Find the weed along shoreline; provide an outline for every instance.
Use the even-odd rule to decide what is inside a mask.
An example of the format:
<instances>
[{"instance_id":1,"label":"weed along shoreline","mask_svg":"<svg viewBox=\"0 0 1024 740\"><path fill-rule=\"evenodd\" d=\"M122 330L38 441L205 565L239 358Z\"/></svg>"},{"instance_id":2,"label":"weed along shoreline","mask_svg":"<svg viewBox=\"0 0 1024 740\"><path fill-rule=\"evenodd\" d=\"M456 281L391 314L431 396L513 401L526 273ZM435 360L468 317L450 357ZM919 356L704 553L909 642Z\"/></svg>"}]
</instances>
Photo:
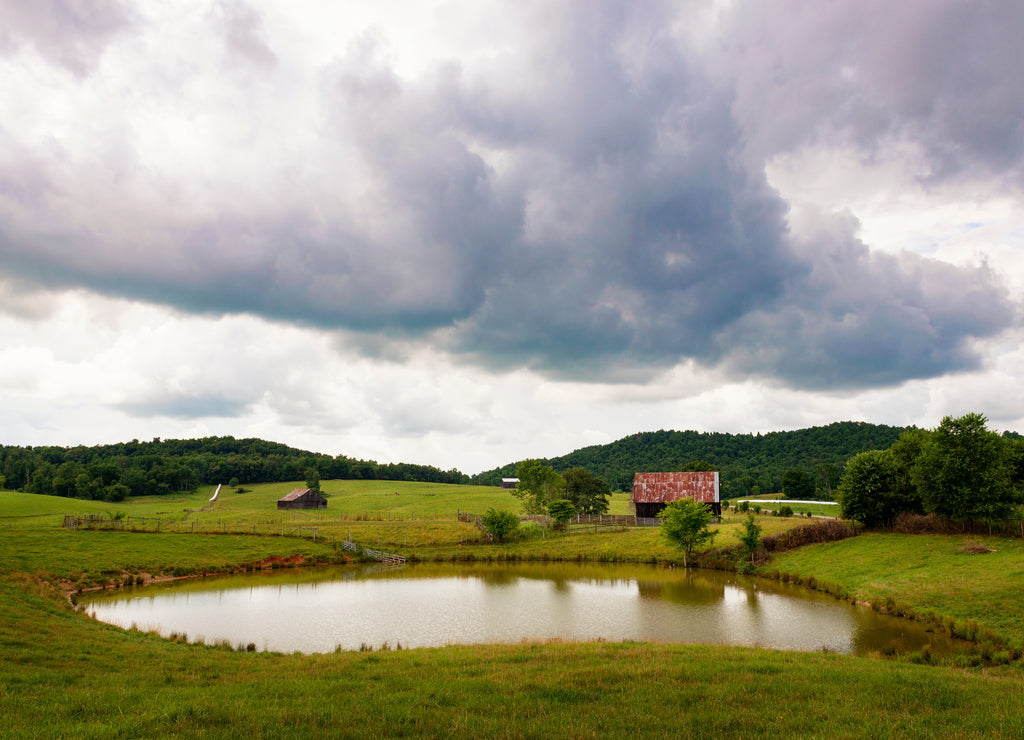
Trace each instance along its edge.
<instances>
[{"instance_id":1,"label":"weed along shoreline","mask_svg":"<svg viewBox=\"0 0 1024 740\"><path fill-rule=\"evenodd\" d=\"M1024 691L1021 645L1024 641L1023 549L1020 539L982 536L866 534L775 549L755 573L896 613L974 642L963 651L943 659L924 650L869 657L737 647L636 642L551 641L311 654L252 651L114 627L90 618L74 606L76 593L225 574L290 569L315 575L317 566L357 561L338 544L346 538L370 548L404 555L412 562L576 562L679 565L682 559L652 528L567 534L505 543L481 542L478 528L455 520L455 510L487 511L496 489L382 483L380 487L325 481L329 510L277 513L271 506L288 485L267 484L217 502L218 533L74 531L60 527L68 500L0 491L0 545L6 555L0 568L0 704L10 737L290 736L528 737L701 735L818 737L925 736L1021 737L1024 717L1010 697ZM700 566L725 569L743 533L744 517L728 513ZM210 498L205 488L191 497L129 500L116 506L141 516L175 513ZM279 527L283 518L297 526L319 527L318 539L252 535L252 524ZM764 515L755 520L764 528L762 541L789 536L802 521ZM107 513L111 504L75 501L86 512ZM368 502L394 504L398 498L406 510L374 510ZM451 503L452 521L433 514Z\"/></svg>"}]
</instances>

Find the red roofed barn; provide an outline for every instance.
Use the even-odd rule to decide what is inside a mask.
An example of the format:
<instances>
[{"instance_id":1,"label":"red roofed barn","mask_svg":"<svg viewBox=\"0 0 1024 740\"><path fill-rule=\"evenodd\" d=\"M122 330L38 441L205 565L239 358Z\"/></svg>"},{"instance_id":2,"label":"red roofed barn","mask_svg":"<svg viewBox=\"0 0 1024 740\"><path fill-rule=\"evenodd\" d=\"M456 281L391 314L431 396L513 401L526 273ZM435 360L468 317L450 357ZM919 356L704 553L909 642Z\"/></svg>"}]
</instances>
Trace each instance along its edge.
<instances>
[{"instance_id":1,"label":"red roofed barn","mask_svg":"<svg viewBox=\"0 0 1024 740\"><path fill-rule=\"evenodd\" d=\"M670 502L682 499L690 499L708 504L717 517L721 515L719 480L719 472L668 472L666 473L636 473L632 488L632 499L637 517L657 517L665 506Z\"/></svg>"},{"instance_id":2,"label":"red roofed barn","mask_svg":"<svg viewBox=\"0 0 1024 740\"><path fill-rule=\"evenodd\" d=\"M304 509L327 508L327 500L316 491L307 488L293 489L290 493L278 500L277 505L277 509Z\"/></svg>"}]
</instances>

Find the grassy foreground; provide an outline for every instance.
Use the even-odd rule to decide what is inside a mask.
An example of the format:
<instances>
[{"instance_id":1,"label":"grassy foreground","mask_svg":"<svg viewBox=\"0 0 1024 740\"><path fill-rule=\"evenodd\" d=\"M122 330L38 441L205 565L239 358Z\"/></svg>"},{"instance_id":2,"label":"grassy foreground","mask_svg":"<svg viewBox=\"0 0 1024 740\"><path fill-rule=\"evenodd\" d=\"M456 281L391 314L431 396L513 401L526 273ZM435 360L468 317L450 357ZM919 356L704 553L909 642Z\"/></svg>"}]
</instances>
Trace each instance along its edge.
<instances>
[{"instance_id":1,"label":"grassy foreground","mask_svg":"<svg viewBox=\"0 0 1024 740\"><path fill-rule=\"evenodd\" d=\"M101 582L122 573L223 570L296 554L313 561L337 557L329 540L247 535L64 531L58 526L62 508L87 504L0 493L0 735L4 737L665 737L669 736L818 737L1019 737L1024 735L1024 711L1014 699L1024 688L1024 675L1018 666L964 669L841 656L737 648L636 643L533 644L306 655L237 652L228 648L189 644L107 626L75 612L57 590L41 581ZM872 535L780 555L769 567L841 584L857 598L893 600L955 618L972 619L1015 640L1024 634L1020 541L984 539L993 553L966 556L955 539ZM425 557L554 557L628 560L662 545L652 530L573 536L503 545L480 545L455 536L423 543L429 531L458 533L459 525L442 519L371 518L394 498L442 499L443 491L380 491L374 512L347 511L333 495L328 512L298 512L291 521L319 521L322 527L352 527L354 538L408 539L404 552ZM204 503L199 494L193 500L88 504L104 510L170 514ZM263 510L281 493L271 490L237 495L230 508L236 517L280 516ZM716 545L728 544L743 518L726 523ZM763 524L778 527L801 524L763 516ZM479 495L508 496L492 489Z\"/></svg>"}]
</instances>

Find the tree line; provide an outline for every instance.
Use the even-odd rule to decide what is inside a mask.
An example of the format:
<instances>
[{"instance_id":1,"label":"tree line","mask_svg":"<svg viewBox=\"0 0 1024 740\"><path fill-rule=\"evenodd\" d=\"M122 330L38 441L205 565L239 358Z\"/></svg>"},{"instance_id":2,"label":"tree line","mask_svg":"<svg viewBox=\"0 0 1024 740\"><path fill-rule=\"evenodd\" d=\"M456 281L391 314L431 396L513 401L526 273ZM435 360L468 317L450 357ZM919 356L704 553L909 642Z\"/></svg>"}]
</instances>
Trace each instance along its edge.
<instances>
[{"instance_id":1,"label":"tree line","mask_svg":"<svg viewBox=\"0 0 1024 740\"><path fill-rule=\"evenodd\" d=\"M240 484L295 481L309 479L313 473L320 479L354 479L412 481L465 484L470 478L456 469L446 471L430 466L405 463L387 463L309 452L258 439L238 439L228 436L185 440L167 440L137 441L110 445L65 447L0 446L0 487L34 493L96 500L119 501L129 496L160 495L194 491L199 485L214 485L236 479Z\"/></svg>"},{"instance_id":2,"label":"tree line","mask_svg":"<svg viewBox=\"0 0 1024 740\"><path fill-rule=\"evenodd\" d=\"M935 430L909 429L888 449L863 452L851 458L845 468L838 490L844 516L874 528L891 528L901 514L933 514L954 522L997 522L1020 517L1020 507L1024 500L1024 439L1012 432L1001 435L988 429L986 416L978 413L969 413L961 417L945 416Z\"/></svg>"},{"instance_id":3,"label":"tree line","mask_svg":"<svg viewBox=\"0 0 1024 740\"><path fill-rule=\"evenodd\" d=\"M563 456L539 460L561 473L574 468L584 468L616 490L630 491L636 472L660 472L680 470L696 460L703 461L720 473L721 496L726 499L783 491L790 498L810 498L833 500L843 467L850 457L860 452L888 448L909 428L847 421L795 431L760 434L736 434L689 431L663 431L638 433L608 444L587 447ZM517 462L473 476L472 482L484 485L499 485L501 477L515 477Z\"/></svg>"}]
</instances>

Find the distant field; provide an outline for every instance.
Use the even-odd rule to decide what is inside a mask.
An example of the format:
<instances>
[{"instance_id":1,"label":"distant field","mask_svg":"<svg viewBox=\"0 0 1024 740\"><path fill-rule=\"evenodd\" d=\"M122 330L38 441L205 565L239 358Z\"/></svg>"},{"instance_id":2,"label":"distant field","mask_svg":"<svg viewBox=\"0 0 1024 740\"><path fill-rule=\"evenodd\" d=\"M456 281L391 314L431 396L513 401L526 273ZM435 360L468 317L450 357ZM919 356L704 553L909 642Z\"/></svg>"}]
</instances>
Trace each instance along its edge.
<instances>
[{"instance_id":1,"label":"distant field","mask_svg":"<svg viewBox=\"0 0 1024 740\"><path fill-rule=\"evenodd\" d=\"M747 501L750 508L757 506L763 511L777 511L783 506L787 506L797 515L804 515L809 514L813 516L837 517L841 516L841 507L835 503L829 502L800 503L784 499L772 497L745 497L729 501L734 506L743 501Z\"/></svg>"},{"instance_id":2,"label":"distant field","mask_svg":"<svg viewBox=\"0 0 1024 740\"><path fill-rule=\"evenodd\" d=\"M169 520L266 523L303 522L371 515L386 519L456 519L459 510L483 514L489 507L518 510L519 502L506 491L493 487L385 481L323 481L322 489L329 502L326 510L278 512L276 501L293 489L305 485L297 482L246 485L244 493L236 493L234 489L223 486L216 502L208 503L216 487L206 485L193 494L136 498L117 503L92 501L0 491L0 518L14 526L14 517L45 517L51 515L99 513L122 514L128 517L159 517Z\"/></svg>"},{"instance_id":3,"label":"distant field","mask_svg":"<svg viewBox=\"0 0 1024 740\"><path fill-rule=\"evenodd\" d=\"M189 496L140 498L114 504L0 491L0 535L7 534L8 551L15 553L0 570L45 572L73 580L96 578L114 571L118 560L133 570L152 570L163 560L168 570L222 566L225 558L250 559L252 538L205 538L198 535L269 535L268 553L280 555L298 535L307 541L317 534L316 549L302 552L327 557L341 540L350 538L359 544L426 560L463 558L584 559L620 562L682 562L679 551L664 541L656 527L566 535L548 532L534 539L497 544L484 542L477 526L457 520L458 511L482 514L489 508L520 511L520 503L507 491L492 487L377 481L328 481L321 483L329 504L324 510L278 511L275 501L301 483L255 485L243 494L223 487L216 503L208 504L214 488L205 488ZM125 532L92 532L83 537L60 528L65 513L85 515L91 513L119 516ZM734 514L723 517L713 547L737 545L744 517ZM799 520L759 516L766 536L800 524ZM629 495L620 493L613 498L613 511L628 512ZM157 532L162 536L134 538L132 532ZM100 540L92 536L103 536L104 548L89 550Z\"/></svg>"}]
</instances>

